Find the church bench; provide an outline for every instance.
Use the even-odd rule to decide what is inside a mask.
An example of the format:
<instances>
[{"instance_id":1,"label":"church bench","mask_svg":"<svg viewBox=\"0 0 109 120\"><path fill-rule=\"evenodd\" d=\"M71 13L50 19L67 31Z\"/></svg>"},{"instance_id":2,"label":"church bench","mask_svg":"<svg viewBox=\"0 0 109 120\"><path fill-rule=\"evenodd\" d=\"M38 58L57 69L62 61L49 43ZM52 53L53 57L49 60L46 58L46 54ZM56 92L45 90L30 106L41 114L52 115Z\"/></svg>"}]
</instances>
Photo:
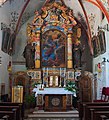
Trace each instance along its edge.
<instances>
[{"instance_id":1,"label":"church bench","mask_svg":"<svg viewBox=\"0 0 109 120\"><path fill-rule=\"evenodd\" d=\"M0 102L0 106L19 106L20 108L20 113L22 120L23 120L24 116L24 104L23 103L19 103L7 102Z\"/></svg>"},{"instance_id":2,"label":"church bench","mask_svg":"<svg viewBox=\"0 0 109 120\"><path fill-rule=\"evenodd\" d=\"M9 120L9 115L4 115L0 120Z\"/></svg>"},{"instance_id":3,"label":"church bench","mask_svg":"<svg viewBox=\"0 0 109 120\"><path fill-rule=\"evenodd\" d=\"M106 120L104 119L109 119L109 111L97 111L95 110L92 115L92 119L95 120L104 120L102 119Z\"/></svg>"},{"instance_id":4,"label":"church bench","mask_svg":"<svg viewBox=\"0 0 109 120\"><path fill-rule=\"evenodd\" d=\"M16 120L20 120L21 118L20 107L18 106L0 106L0 111L11 111L15 110L16 112Z\"/></svg>"},{"instance_id":5,"label":"church bench","mask_svg":"<svg viewBox=\"0 0 109 120\"><path fill-rule=\"evenodd\" d=\"M85 113L85 107L89 105L92 106L109 106L109 102L96 102L98 103L92 102L82 102L78 101L78 106L79 116L80 120L82 120Z\"/></svg>"},{"instance_id":6,"label":"church bench","mask_svg":"<svg viewBox=\"0 0 109 120\"><path fill-rule=\"evenodd\" d=\"M82 117L86 120L91 120L92 117L93 119L93 111L97 110L95 111L99 110L97 111L109 111L109 106L88 106L85 108L84 117Z\"/></svg>"},{"instance_id":7,"label":"church bench","mask_svg":"<svg viewBox=\"0 0 109 120\"><path fill-rule=\"evenodd\" d=\"M106 115L100 115L101 120L109 120L109 116L108 118Z\"/></svg>"},{"instance_id":8,"label":"church bench","mask_svg":"<svg viewBox=\"0 0 109 120\"><path fill-rule=\"evenodd\" d=\"M92 119L93 117L93 112L96 111L109 111L109 106L97 106L93 105L95 106L86 106L84 110L85 110L84 114L84 118L83 116L84 120L94 120Z\"/></svg>"},{"instance_id":9,"label":"church bench","mask_svg":"<svg viewBox=\"0 0 109 120\"><path fill-rule=\"evenodd\" d=\"M9 115L8 120L16 120L16 115L15 111L0 111L0 119L6 119L3 117L7 115L8 117Z\"/></svg>"}]
</instances>

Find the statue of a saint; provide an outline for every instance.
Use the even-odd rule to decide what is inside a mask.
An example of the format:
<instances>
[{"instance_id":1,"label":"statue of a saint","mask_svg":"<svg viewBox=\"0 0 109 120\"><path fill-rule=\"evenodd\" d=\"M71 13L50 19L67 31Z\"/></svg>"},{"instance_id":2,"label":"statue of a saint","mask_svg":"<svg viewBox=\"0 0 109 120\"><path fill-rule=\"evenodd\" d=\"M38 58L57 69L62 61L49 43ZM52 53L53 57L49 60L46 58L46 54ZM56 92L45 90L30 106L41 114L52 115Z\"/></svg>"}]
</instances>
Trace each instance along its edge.
<instances>
[{"instance_id":1,"label":"statue of a saint","mask_svg":"<svg viewBox=\"0 0 109 120\"><path fill-rule=\"evenodd\" d=\"M82 53L84 49L84 46L83 48L79 40L75 42L73 46L73 59L74 63L73 61L74 65L74 68L78 68L82 67L81 62Z\"/></svg>"},{"instance_id":2,"label":"statue of a saint","mask_svg":"<svg viewBox=\"0 0 109 120\"><path fill-rule=\"evenodd\" d=\"M29 41L25 47L23 54L24 57L26 61L26 65L27 69L34 69L35 67L35 47L33 46L32 45Z\"/></svg>"}]
</instances>

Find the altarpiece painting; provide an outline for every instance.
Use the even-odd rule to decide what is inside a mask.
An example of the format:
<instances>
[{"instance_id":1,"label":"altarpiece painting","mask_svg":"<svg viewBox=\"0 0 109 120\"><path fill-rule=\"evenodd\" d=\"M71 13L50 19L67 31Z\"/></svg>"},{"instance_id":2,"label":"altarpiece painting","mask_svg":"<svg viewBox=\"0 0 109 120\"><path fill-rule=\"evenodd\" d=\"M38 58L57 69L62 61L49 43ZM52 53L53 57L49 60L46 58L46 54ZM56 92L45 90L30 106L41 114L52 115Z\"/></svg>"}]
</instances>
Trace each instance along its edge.
<instances>
[{"instance_id":1,"label":"altarpiece painting","mask_svg":"<svg viewBox=\"0 0 109 120\"><path fill-rule=\"evenodd\" d=\"M45 67L49 67L47 66L52 67L54 66L59 67L65 67L65 50L66 42L65 44L66 38L66 37L62 32L58 30L53 29L51 30L50 30L44 33L42 39L42 66Z\"/></svg>"}]
</instances>

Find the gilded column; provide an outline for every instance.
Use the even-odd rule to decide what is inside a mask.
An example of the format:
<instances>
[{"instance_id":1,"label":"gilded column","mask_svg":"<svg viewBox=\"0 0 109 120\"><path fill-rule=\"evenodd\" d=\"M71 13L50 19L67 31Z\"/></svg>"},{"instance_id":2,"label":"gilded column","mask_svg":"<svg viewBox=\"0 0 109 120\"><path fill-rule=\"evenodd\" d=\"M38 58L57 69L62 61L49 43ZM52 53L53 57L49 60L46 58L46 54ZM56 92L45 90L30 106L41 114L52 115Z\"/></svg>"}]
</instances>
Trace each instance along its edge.
<instances>
[{"instance_id":1,"label":"gilded column","mask_svg":"<svg viewBox=\"0 0 109 120\"><path fill-rule=\"evenodd\" d=\"M68 52L67 56L68 54L67 59L67 68L72 68L73 65L72 60L72 33L68 33L67 40L67 54Z\"/></svg>"},{"instance_id":2,"label":"gilded column","mask_svg":"<svg viewBox=\"0 0 109 120\"><path fill-rule=\"evenodd\" d=\"M35 53L35 68L40 68L40 31L37 31L36 34L36 40Z\"/></svg>"}]
</instances>

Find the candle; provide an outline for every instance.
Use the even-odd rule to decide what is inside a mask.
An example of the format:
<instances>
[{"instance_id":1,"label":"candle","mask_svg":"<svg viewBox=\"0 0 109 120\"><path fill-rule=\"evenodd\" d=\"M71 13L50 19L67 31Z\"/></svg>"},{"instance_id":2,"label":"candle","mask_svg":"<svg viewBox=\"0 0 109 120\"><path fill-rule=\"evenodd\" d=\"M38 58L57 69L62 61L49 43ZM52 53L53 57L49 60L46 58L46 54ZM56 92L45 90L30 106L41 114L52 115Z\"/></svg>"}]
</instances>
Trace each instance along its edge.
<instances>
[{"instance_id":1,"label":"candle","mask_svg":"<svg viewBox=\"0 0 109 120\"><path fill-rule=\"evenodd\" d=\"M47 77L48 75L48 67L47 69Z\"/></svg>"},{"instance_id":2,"label":"candle","mask_svg":"<svg viewBox=\"0 0 109 120\"><path fill-rule=\"evenodd\" d=\"M64 70L64 77L66 73L66 67Z\"/></svg>"},{"instance_id":3,"label":"candle","mask_svg":"<svg viewBox=\"0 0 109 120\"><path fill-rule=\"evenodd\" d=\"M61 67L60 69L60 77L61 75Z\"/></svg>"},{"instance_id":4,"label":"candle","mask_svg":"<svg viewBox=\"0 0 109 120\"><path fill-rule=\"evenodd\" d=\"M43 78L45 75L45 68L43 68Z\"/></svg>"}]
</instances>

